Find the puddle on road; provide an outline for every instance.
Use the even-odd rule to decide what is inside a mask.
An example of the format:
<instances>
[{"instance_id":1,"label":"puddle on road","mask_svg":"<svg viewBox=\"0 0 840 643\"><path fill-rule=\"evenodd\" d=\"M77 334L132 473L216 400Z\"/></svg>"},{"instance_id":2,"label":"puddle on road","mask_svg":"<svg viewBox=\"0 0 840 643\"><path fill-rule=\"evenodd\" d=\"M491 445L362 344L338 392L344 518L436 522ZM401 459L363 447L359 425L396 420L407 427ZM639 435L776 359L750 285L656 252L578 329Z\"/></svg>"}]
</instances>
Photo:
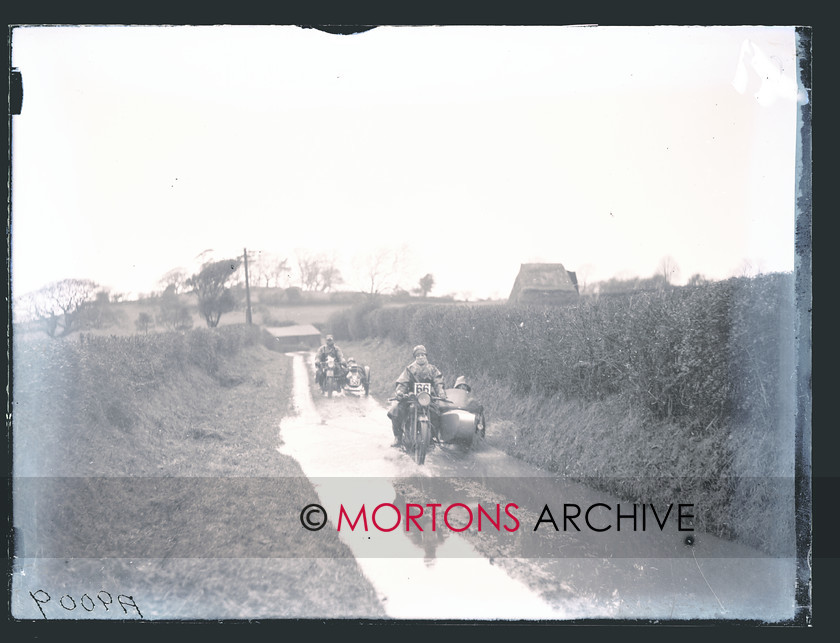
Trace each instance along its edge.
<instances>
[{"instance_id":1,"label":"puddle on road","mask_svg":"<svg viewBox=\"0 0 840 643\"><path fill-rule=\"evenodd\" d=\"M444 528L405 531L405 516L392 532L357 528L351 532L344 522L340 534L378 594L389 617L423 619L529 619L630 618L671 619L702 618L780 620L794 618L795 560L756 557L737 545L703 534L703 559L687 554L680 534L651 534L639 552L625 557L593 557L593 550L606 540L562 535L580 554L557 555L556 548L543 557L532 549L482 542L482 551L497 551L496 559L487 557L474 548L476 533L465 537ZM484 494L504 498L514 489L537 498L568 498L573 487L576 494L589 494L590 502L604 502L605 495L558 480L488 446L468 453L455 448L434 449L423 466L418 466L403 451L390 447L392 437L385 409L372 398L313 399L306 353L293 354L294 376L293 409L281 423L279 451L296 459L314 486L330 519L328 529L337 529L342 504L353 521L363 503L369 513L383 502L404 507L403 485L414 482L440 496L445 479L458 482L460 488L445 500L470 503L470 487L478 485ZM379 515L384 527L395 525L396 515L388 508ZM614 531L605 538L621 539Z\"/></svg>"},{"instance_id":2,"label":"puddle on road","mask_svg":"<svg viewBox=\"0 0 840 643\"><path fill-rule=\"evenodd\" d=\"M451 533L431 550L417 542L400 529L386 533L373 529L367 532L343 527L339 535L352 551L359 565L375 588L388 615L395 618L418 619L562 619L574 616L571 611L553 608L522 583L510 578L502 569L493 565L462 538ZM302 354L294 354L294 415L282 420L280 452L294 457L313 484L330 519L329 528L335 529L340 506L373 508L382 503L392 503L398 495L390 479L434 475L434 467L419 467L403 452L391 447L390 425L381 406L372 398L319 399L318 409L312 399L309 384L310 376ZM382 555L384 544L387 556ZM393 524L392 512L388 519Z\"/></svg>"}]
</instances>

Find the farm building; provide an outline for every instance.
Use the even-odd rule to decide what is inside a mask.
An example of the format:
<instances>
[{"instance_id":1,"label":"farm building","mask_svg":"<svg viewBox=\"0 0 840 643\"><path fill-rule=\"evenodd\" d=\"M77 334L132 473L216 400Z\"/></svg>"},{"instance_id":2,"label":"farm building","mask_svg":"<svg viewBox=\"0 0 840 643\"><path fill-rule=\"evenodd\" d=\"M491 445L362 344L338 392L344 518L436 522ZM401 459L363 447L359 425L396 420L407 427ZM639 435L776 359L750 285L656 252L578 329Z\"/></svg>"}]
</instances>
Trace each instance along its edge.
<instances>
[{"instance_id":1,"label":"farm building","mask_svg":"<svg viewBox=\"0 0 840 643\"><path fill-rule=\"evenodd\" d=\"M278 327L267 327L265 330L276 339L275 349L284 350L305 350L318 348L321 342L321 335L319 330L315 327L308 324L297 325Z\"/></svg>"},{"instance_id":2,"label":"farm building","mask_svg":"<svg viewBox=\"0 0 840 643\"><path fill-rule=\"evenodd\" d=\"M512 304L565 304L577 302L579 296L577 282L575 273L567 271L561 263L528 263L521 266L508 300Z\"/></svg>"}]
</instances>

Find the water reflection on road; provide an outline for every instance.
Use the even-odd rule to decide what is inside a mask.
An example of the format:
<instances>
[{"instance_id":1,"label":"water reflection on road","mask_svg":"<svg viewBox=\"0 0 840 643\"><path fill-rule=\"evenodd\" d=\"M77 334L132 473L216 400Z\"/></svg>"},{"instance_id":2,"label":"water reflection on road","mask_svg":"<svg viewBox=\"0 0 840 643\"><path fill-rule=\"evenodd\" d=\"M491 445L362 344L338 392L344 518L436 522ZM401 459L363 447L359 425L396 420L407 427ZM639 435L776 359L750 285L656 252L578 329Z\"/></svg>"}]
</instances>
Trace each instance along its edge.
<instances>
[{"instance_id":1,"label":"water reflection on road","mask_svg":"<svg viewBox=\"0 0 840 643\"><path fill-rule=\"evenodd\" d=\"M793 618L794 559L759 557L754 551L698 533L701 556L685 545L684 535L671 528L644 534L634 542L623 532L556 534L551 528L534 535L533 526L545 501L570 498L581 505L610 501L605 495L552 477L485 445L467 452L456 447L433 449L423 466L416 465L404 452L390 447L391 432L384 408L372 398L313 399L305 353L293 354L294 376L293 409L281 423L279 451L295 458L313 484L330 519L328 529L337 529L343 507L352 521L363 504L369 521L374 508L386 503L403 509L407 503L440 503L441 510L456 502L475 508L478 503L516 501L521 525L515 534L502 529L457 533L442 526L439 515L433 530L428 512L407 532L405 516L396 516L390 507L379 512L380 526L398 525L393 531L353 529L344 521L339 534L378 593L389 617L418 619L723 618L777 620Z\"/></svg>"}]
</instances>

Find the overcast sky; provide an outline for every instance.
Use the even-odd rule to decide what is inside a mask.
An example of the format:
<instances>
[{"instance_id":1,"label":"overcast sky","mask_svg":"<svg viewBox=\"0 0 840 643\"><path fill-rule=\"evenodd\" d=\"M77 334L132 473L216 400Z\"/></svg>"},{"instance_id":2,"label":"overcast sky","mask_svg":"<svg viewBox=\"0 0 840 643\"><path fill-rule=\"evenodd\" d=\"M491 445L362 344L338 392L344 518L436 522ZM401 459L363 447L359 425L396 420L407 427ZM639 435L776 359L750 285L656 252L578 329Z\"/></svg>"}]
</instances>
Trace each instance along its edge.
<instances>
[{"instance_id":1,"label":"overcast sky","mask_svg":"<svg viewBox=\"0 0 840 643\"><path fill-rule=\"evenodd\" d=\"M653 274L664 255L675 258L682 282L696 272L715 279L742 273L747 265L763 271L792 271L796 182L795 161L797 100L795 31L784 27L383 27L347 37L309 29L262 27L21 27L12 32L12 64L23 73L23 112L13 118L12 277L15 295L67 277L90 278L116 292L149 292L172 267L195 268L196 256L210 248L217 259L251 250L288 257L294 267L297 253L322 253L335 258L348 288L366 286L359 269L376 253L399 248L402 258L395 281L408 290L427 272L436 278L433 294L507 298L521 262L560 262L588 281Z\"/></svg>"}]
</instances>

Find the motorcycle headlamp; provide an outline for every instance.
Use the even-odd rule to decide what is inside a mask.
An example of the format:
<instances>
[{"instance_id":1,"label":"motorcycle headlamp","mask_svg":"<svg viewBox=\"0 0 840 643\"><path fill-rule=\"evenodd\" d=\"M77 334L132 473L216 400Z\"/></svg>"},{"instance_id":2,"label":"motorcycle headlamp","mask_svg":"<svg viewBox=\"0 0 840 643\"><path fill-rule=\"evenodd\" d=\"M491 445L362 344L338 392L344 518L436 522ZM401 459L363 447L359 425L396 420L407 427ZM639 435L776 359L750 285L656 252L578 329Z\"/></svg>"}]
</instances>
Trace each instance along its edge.
<instances>
[{"instance_id":1,"label":"motorcycle headlamp","mask_svg":"<svg viewBox=\"0 0 840 643\"><path fill-rule=\"evenodd\" d=\"M422 392L417 395L417 401L420 406L426 407L431 404L431 398L430 393Z\"/></svg>"}]
</instances>

